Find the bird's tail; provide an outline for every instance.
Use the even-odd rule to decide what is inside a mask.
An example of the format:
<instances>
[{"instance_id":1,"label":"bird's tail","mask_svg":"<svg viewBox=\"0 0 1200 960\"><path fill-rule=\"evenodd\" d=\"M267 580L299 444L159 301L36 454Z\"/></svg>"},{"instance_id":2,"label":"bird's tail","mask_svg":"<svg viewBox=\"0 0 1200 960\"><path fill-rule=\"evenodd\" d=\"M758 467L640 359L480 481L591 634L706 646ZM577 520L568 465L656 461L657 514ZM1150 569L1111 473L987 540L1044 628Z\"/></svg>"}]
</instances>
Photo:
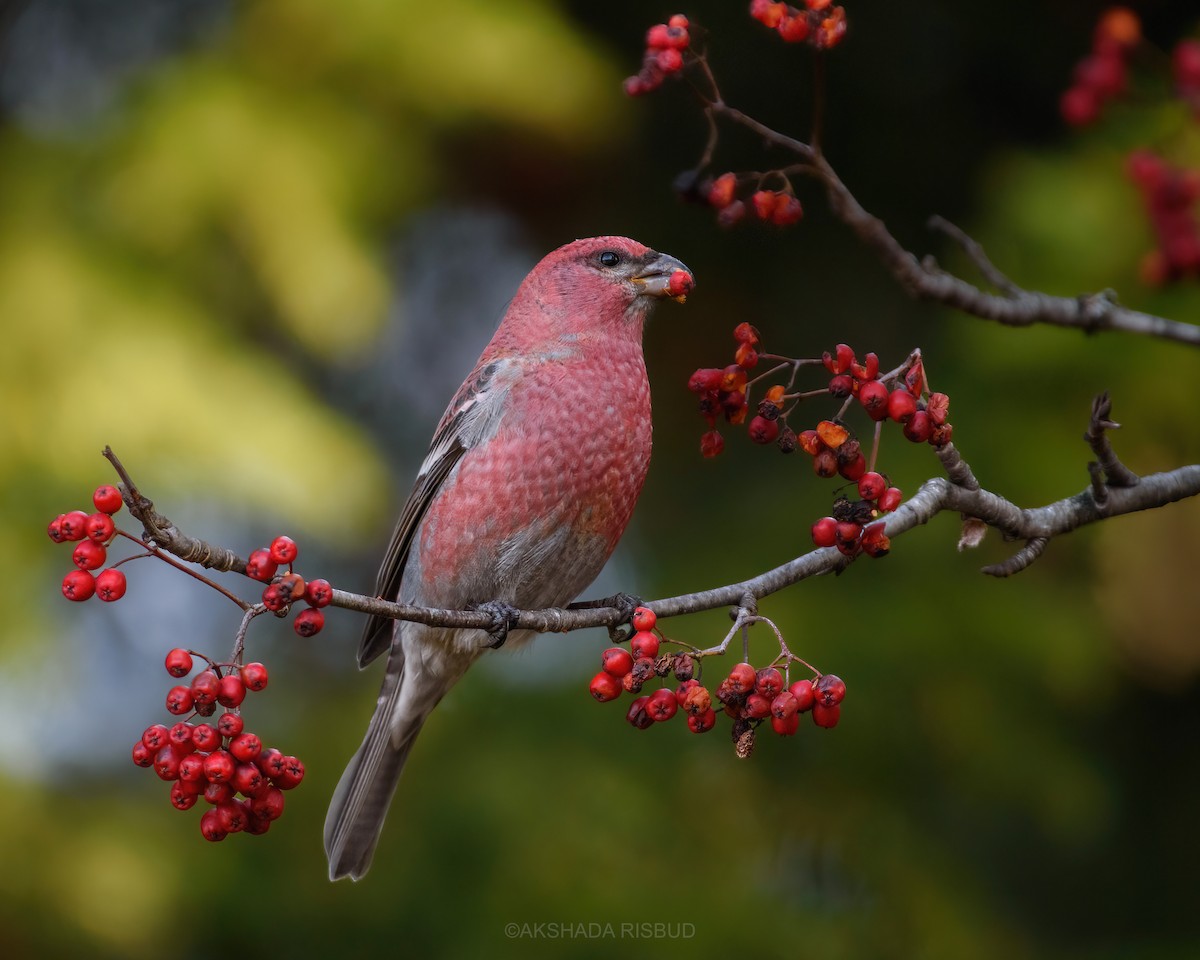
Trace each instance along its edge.
<instances>
[{"instance_id":1,"label":"bird's tail","mask_svg":"<svg viewBox=\"0 0 1200 960\"><path fill-rule=\"evenodd\" d=\"M362 744L343 773L330 804L324 828L324 843L331 881L347 876L357 881L368 871L390 803L409 752L427 717L458 677L430 677L427 673L414 675L409 663L397 670L389 671Z\"/></svg>"}]
</instances>

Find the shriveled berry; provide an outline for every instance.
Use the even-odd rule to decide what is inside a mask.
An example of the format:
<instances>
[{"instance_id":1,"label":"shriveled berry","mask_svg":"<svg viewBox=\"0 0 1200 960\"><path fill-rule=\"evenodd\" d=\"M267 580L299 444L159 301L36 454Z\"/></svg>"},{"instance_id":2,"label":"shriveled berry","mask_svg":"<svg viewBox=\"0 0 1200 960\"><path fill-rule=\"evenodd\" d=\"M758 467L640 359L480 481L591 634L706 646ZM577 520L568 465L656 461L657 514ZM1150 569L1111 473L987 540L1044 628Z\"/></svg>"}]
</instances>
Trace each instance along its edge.
<instances>
[{"instance_id":1,"label":"shriveled berry","mask_svg":"<svg viewBox=\"0 0 1200 960\"><path fill-rule=\"evenodd\" d=\"M892 512L899 506L902 501L903 497L902 491L898 488L894 487L888 487L878 499L878 507L883 512Z\"/></svg>"},{"instance_id":2,"label":"shriveled berry","mask_svg":"<svg viewBox=\"0 0 1200 960\"><path fill-rule=\"evenodd\" d=\"M604 670L594 676L589 686L589 691L594 699L600 702L606 702L619 698L623 688L619 678Z\"/></svg>"},{"instance_id":3,"label":"shriveled berry","mask_svg":"<svg viewBox=\"0 0 1200 960\"><path fill-rule=\"evenodd\" d=\"M826 479L834 477L838 474L839 466L836 453L827 447L819 450L813 458L813 470L816 475Z\"/></svg>"},{"instance_id":4,"label":"shriveled berry","mask_svg":"<svg viewBox=\"0 0 1200 960\"><path fill-rule=\"evenodd\" d=\"M638 729L646 729L654 724L654 719L648 713L647 708L650 698L649 696L639 696L631 703L626 716L626 721Z\"/></svg>"},{"instance_id":5,"label":"shriveled berry","mask_svg":"<svg viewBox=\"0 0 1200 960\"><path fill-rule=\"evenodd\" d=\"M885 532L885 524L881 521L865 527L860 542L863 551L870 556L877 558L886 555L890 550L890 541Z\"/></svg>"}]
</instances>

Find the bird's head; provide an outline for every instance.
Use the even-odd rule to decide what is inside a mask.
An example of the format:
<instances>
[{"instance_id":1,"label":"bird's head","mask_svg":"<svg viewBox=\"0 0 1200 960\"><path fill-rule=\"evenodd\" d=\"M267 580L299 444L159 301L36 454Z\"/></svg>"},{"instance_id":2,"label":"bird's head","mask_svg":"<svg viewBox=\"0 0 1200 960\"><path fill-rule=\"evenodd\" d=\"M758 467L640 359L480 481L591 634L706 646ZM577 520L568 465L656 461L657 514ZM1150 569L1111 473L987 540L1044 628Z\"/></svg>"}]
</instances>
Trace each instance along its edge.
<instances>
[{"instance_id":1,"label":"bird's head","mask_svg":"<svg viewBox=\"0 0 1200 960\"><path fill-rule=\"evenodd\" d=\"M540 323L549 326L544 332L555 334L584 333L590 328L640 338L642 324L650 308L660 299L669 298L682 303L695 284L691 271L679 260L651 249L629 238L611 236L577 240L550 253L530 272L512 305L520 305L523 312L538 314Z\"/></svg>"}]
</instances>

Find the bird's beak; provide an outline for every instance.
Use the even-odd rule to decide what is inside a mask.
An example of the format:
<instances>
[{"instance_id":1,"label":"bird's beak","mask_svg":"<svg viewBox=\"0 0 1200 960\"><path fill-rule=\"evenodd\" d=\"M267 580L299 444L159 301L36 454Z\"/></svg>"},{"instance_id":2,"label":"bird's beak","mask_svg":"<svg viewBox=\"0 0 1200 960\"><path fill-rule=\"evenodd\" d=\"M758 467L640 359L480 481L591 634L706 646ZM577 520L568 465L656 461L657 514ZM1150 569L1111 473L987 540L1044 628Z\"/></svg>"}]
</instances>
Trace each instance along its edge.
<instances>
[{"instance_id":1,"label":"bird's beak","mask_svg":"<svg viewBox=\"0 0 1200 960\"><path fill-rule=\"evenodd\" d=\"M638 286L640 295L652 297L668 297L680 303L685 302L687 294L695 287L694 278L690 270L681 262L675 258L665 254L653 252L646 256L641 270L630 277L631 281Z\"/></svg>"}]
</instances>

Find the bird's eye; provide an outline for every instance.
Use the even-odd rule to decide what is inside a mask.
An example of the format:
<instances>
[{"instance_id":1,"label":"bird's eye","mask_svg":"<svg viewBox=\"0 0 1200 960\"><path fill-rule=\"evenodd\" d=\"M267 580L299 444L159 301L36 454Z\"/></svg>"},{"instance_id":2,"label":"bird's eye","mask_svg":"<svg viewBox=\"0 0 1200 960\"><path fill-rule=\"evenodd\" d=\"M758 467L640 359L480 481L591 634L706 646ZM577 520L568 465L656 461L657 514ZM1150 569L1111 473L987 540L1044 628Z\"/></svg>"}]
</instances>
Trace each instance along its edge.
<instances>
[{"instance_id":1,"label":"bird's eye","mask_svg":"<svg viewBox=\"0 0 1200 960\"><path fill-rule=\"evenodd\" d=\"M599 262L606 267L613 267L620 263L621 258L617 253L610 251L604 251L599 256Z\"/></svg>"}]
</instances>

